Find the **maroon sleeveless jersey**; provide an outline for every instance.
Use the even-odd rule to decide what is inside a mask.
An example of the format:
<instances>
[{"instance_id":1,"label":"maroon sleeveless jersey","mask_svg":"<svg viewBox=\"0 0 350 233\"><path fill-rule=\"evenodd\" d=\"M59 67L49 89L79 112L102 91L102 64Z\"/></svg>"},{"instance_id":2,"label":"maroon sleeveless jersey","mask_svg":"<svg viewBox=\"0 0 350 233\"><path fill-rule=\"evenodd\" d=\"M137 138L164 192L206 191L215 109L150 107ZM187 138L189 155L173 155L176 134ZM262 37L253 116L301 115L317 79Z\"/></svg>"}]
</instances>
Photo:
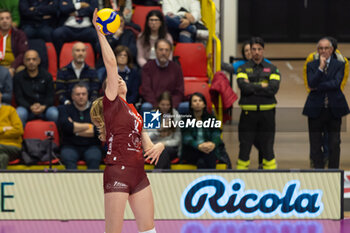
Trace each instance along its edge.
<instances>
[{"instance_id":1,"label":"maroon sleeveless jersey","mask_svg":"<svg viewBox=\"0 0 350 233\"><path fill-rule=\"evenodd\" d=\"M103 101L104 118L105 122L106 132L107 153L105 161L106 165L111 165L116 164L133 167L144 167L144 161L141 144L141 134L143 123L142 117L137 111L132 104L129 104L118 95L114 101L110 101L105 95Z\"/></svg>"}]
</instances>

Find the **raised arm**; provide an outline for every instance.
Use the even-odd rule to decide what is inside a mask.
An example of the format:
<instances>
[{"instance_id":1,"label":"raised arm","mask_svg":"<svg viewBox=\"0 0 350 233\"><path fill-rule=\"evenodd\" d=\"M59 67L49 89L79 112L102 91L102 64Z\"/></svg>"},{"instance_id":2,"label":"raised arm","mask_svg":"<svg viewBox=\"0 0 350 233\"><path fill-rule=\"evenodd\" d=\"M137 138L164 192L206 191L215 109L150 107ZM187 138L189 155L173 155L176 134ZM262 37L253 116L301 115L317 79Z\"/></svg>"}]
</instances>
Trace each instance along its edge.
<instances>
[{"instance_id":1,"label":"raised arm","mask_svg":"<svg viewBox=\"0 0 350 233\"><path fill-rule=\"evenodd\" d=\"M93 20L92 22L96 30L98 37L101 49L104 65L105 63L106 71L107 71L106 86L105 94L108 99L113 101L117 96L118 94L118 86L119 88L118 79L118 70L116 58L113 51L108 42L106 38L99 30L99 28L96 23L97 17L97 9L95 9L93 16Z\"/></svg>"}]
</instances>

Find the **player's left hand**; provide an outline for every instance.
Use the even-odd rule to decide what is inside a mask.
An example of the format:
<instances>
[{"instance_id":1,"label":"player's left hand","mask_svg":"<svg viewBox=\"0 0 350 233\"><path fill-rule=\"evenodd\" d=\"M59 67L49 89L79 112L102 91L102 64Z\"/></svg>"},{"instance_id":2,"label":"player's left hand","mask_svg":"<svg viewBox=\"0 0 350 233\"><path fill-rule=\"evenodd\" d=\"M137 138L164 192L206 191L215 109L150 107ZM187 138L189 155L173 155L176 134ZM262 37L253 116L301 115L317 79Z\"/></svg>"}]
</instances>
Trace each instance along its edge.
<instances>
[{"instance_id":1,"label":"player's left hand","mask_svg":"<svg viewBox=\"0 0 350 233\"><path fill-rule=\"evenodd\" d=\"M153 147L149 149L145 152L144 156L146 160L150 160L150 164L157 164L159 159L160 154L161 154L165 147L164 144L160 143L156 143L158 144L153 145Z\"/></svg>"}]
</instances>

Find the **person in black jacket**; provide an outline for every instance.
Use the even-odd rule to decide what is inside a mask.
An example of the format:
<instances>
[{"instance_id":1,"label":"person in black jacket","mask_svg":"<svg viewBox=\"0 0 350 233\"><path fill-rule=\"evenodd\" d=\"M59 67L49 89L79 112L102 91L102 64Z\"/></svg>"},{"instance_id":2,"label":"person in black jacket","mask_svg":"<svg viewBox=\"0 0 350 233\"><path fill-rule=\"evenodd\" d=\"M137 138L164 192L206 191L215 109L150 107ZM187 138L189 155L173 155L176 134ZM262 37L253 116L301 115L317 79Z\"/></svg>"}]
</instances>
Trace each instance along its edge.
<instances>
[{"instance_id":1,"label":"person in black jacket","mask_svg":"<svg viewBox=\"0 0 350 233\"><path fill-rule=\"evenodd\" d=\"M19 0L19 8L21 16L21 26L23 30L29 39L42 39L48 42L52 42L52 33L55 26L56 19L57 13L57 6L58 8L57 0Z\"/></svg>"},{"instance_id":2,"label":"person in black jacket","mask_svg":"<svg viewBox=\"0 0 350 233\"><path fill-rule=\"evenodd\" d=\"M307 64L307 81L310 92L306 101L303 112L308 118L309 135L310 145L310 156L315 168L324 168L325 165L322 150L322 136L324 131L328 132L329 159L328 168L339 168L340 154L340 140L341 118L349 113L349 108L345 97L341 89L341 84L344 78L344 72L345 64L332 56L334 50L334 46L329 38L325 37L318 42L317 48L320 58Z\"/></svg>"},{"instance_id":3,"label":"person in black jacket","mask_svg":"<svg viewBox=\"0 0 350 233\"><path fill-rule=\"evenodd\" d=\"M258 142L259 150L263 157L262 165L264 169L276 169L277 167L273 150L275 131L275 107L277 103L275 96L278 91L280 82L280 74L278 69L273 65L264 61L264 42L262 38L258 37L253 37L250 42L252 58L245 64L239 67L237 71L237 82L241 92L241 97L238 103L242 109L239 122L239 139L240 145L239 152L239 156L236 169L248 169L250 162L250 153L252 145L256 142L256 137L259 136Z\"/></svg>"},{"instance_id":4,"label":"person in black jacket","mask_svg":"<svg viewBox=\"0 0 350 233\"><path fill-rule=\"evenodd\" d=\"M28 120L41 119L57 122L58 117L58 111L54 105L54 88L52 76L45 70L41 68L39 68L40 60L39 54L34 50L28 50L24 55L24 61L25 69L14 76L14 90L16 102L18 106L16 110L24 126Z\"/></svg>"},{"instance_id":5,"label":"person in black jacket","mask_svg":"<svg viewBox=\"0 0 350 233\"><path fill-rule=\"evenodd\" d=\"M72 104L59 106L59 118L58 125L60 129L62 140L60 156L67 169L77 169L77 162L82 159L86 161L88 169L98 169L102 158L101 144L98 138L98 132L91 122L90 113L91 104L88 100L88 90L86 84L81 82L82 83L75 84L72 90Z\"/></svg>"}]
</instances>

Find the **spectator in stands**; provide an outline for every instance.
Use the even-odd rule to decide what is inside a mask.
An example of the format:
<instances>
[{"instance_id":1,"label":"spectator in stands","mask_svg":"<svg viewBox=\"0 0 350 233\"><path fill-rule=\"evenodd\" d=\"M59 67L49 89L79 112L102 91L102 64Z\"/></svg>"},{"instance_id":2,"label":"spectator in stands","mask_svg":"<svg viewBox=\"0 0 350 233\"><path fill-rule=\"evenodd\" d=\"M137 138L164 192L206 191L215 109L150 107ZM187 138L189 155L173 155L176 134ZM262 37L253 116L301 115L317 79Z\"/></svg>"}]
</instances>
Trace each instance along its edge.
<instances>
[{"instance_id":1,"label":"spectator in stands","mask_svg":"<svg viewBox=\"0 0 350 233\"><path fill-rule=\"evenodd\" d=\"M197 165L198 168L207 168L216 169L216 161L220 156L218 148L220 144L223 144L220 137L220 127L197 127L197 123L194 127L186 127L182 128L182 141L183 145L182 158L183 162ZM207 120L216 121L215 117L207 112L207 105L205 97L200 93L195 93L191 95L190 102L190 113L191 117L184 120L190 120L194 119L197 121L201 121L203 122Z\"/></svg>"},{"instance_id":2,"label":"spectator in stands","mask_svg":"<svg viewBox=\"0 0 350 233\"><path fill-rule=\"evenodd\" d=\"M147 14L145 24L144 30L139 36L137 40L137 61L140 67L142 67L146 64L149 59L155 59L156 57L155 46L155 42L159 39L167 39L173 45L173 40L171 36L167 31L162 12L156 10L152 10ZM169 59L172 60L172 50L169 56Z\"/></svg>"},{"instance_id":3,"label":"spectator in stands","mask_svg":"<svg viewBox=\"0 0 350 233\"><path fill-rule=\"evenodd\" d=\"M127 22L129 22L131 21L132 13L132 1L130 0L100 0L98 1L99 5L99 9L106 8L111 8L117 11L123 13L119 15L124 17Z\"/></svg>"},{"instance_id":4,"label":"spectator in stands","mask_svg":"<svg viewBox=\"0 0 350 233\"><path fill-rule=\"evenodd\" d=\"M22 143L23 128L22 123L16 112L15 108L9 105L2 105L2 95L0 92L0 169L6 169L9 161L17 159L21 151Z\"/></svg>"},{"instance_id":5,"label":"spectator in stands","mask_svg":"<svg viewBox=\"0 0 350 233\"><path fill-rule=\"evenodd\" d=\"M8 10L11 13L12 17L12 27L18 28L20 24L20 16L19 9L18 4L19 6L19 0L1 0L0 3L0 9Z\"/></svg>"},{"instance_id":6,"label":"spectator in stands","mask_svg":"<svg viewBox=\"0 0 350 233\"><path fill-rule=\"evenodd\" d=\"M170 168L171 161L177 158L180 151L181 143L181 132L179 127L175 127L171 122L178 122L181 118L177 110L173 108L172 97L170 93L166 91L161 94L158 99L158 106L157 110L161 113L161 127L158 129L148 129L147 131L151 140L154 144L159 142L164 144L165 148L162 153L157 164L156 164L155 168L166 169Z\"/></svg>"},{"instance_id":7,"label":"spectator in stands","mask_svg":"<svg viewBox=\"0 0 350 233\"><path fill-rule=\"evenodd\" d=\"M335 38L331 37L327 37L331 42L334 49L333 53L331 56L339 61L344 63L344 74L342 82L340 87L342 92L343 91L348 78L349 72L349 63L346 57L343 56L337 48L337 41ZM307 80L307 64L312 61L315 60L319 60L320 55L317 50L316 52L310 53L307 58L304 64L303 74L304 82L307 91L309 94L310 90ZM327 133L326 128L322 134L322 150L324 158L325 167L327 167L328 163L329 156L328 135L328 131ZM310 167L314 169L314 163L310 156Z\"/></svg>"},{"instance_id":8,"label":"spectator in stands","mask_svg":"<svg viewBox=\"0 0 350 233\"><path fill-rule=\"evenodd\" d=\"M168 91L171 93L172 97L173 106L180 109L179 112L186 112L188 109L188 102L181 103L184 97L184 81L182 71L180 65L174 62L169 60L172 49L172 43L165 39L158 39L155 44L156 55L156 59L149 60L142 69L141 95L146 102L142 104L141 109L141 113L148 111L154 108L157 104L157 100L163 92Z\"/></svg>"},{"instance_id":9,"label":"spectator in stands","mask_svg":"<svg viewBox=\"0 0 350 233\"><path fill-rule=\"evenodd\" d=\"M74 0L59 0L60 20L59 27L54 30L53 34L53 38L56 49L57 55L59 56L61 48L65 42L78 41L89 42L96 51L97 37L96 32L92 26L91 20L94 9L97 8L97 0L82 0L78 2Z\"/></svg>"},{"instance_id":10,"label":"spectator in stands","mask_svg":"<svg viewBox=\"0 0 350 233\"><path fill-rule=\"evenodd\" d=\"M62 133L62 138L61 151L60 155L63 162L67 169L77 169L77 162L82 159L86 161L88 169L98 169L102 158L102 152L99 139L98 138L98 132L91 122L90 113L91 104L88 100L88 88L85 83L80 82L74 85L72 92L72 104L68 105L59 106L59 119L58 124Z\"/></svg>"},{"instance_id":11,"label":"spectator in stands","mask_svg":"<svg viewBox=\"0 0 350 233\"><path fill-rule=\"evenodd\" d=\"M47 42L52 42L52 33L55 26L58 5L56 0L20 0L20 10L22 22L21 27L26 34L29 39L42 39Z\"/></svg>"},{"instance_id":12,"label":"spectator in stands","mask_svg":"<svg viewBox=\"0 0 350 233\"><path fill-rule=\"evenodd\" d=\"M132 30L128 29L125 28L125 24L124 19L122 16L120 18L121 22L120 26L116 33L112 35L107 35L107 39L112 49L115 50L116 47L120 45L127 46L130 51L132 55L133 61L136 61L137 56L137 52L136 41L135 36ZM103 63L102 56L98 61L96 66L99 67L97 70L99 80L102 84L102 81L105 77L106 73L106 70Z\"/></svg>"},{"instance_id":13,"label":"spectator in stands","mask_svg":"<svg viewBox=\"0 0 350 233\"><path fill-rule=\"evenodd\" d=\"M38 53L34 50L28 50L24 56L24 61L25 69L14 76L14 90L17 106L17 112L24 126L28 120L41 119L57 122L58 117L58 109L53 105L54 101L54 87L52 77L46 70L39 68L40 60Z\"/></svg>"},{"instance_id":14,"label":"spectator in stands","mask_svg":"<svg viewBox=\"0 0 350 233\"><path fill-rule=\"evenodd\" d=\"M163 2L162 9L166 19L166 23L171 34L175 41L177 41L186 43L190 43L194 41L196 35L197 29L194 24L198 22L201 18L201 11L200 2L197 0L164 0Z\"/></svg>"},{"instance_id":15,"label":"spectator in stands","mask_svg":"<svg viewBox=\"0 0 350 233\"><path fill-rule=\"evenodd\" d=\"M12 97L13 85L13 81L8 69L4 68L5 67L0 66L0 93L2 96L2 103L4 103L10 105L11 105Z\"/></svg>"},{"instance_id":16,"label":"spectator in stands","mask_svg":"<svg viewBox=\"0 0 350 233\"><path fill-rule=\"evenodd\" d=\"M23 56L25 52L28 48L27 38L24 32L12 26L12 18L11 13L7 10L0 10L0 66L4 66L4 67L8 68L12 78L16 74L14 73L24 69L23 62Z\"/></svg>"},{"instance_id":17,"label":"spectator in stands","mask_svg":"<svg viewBox=\"0 0 350 233\"><path fill-rule=\"evenodd\" d=\"M341 89L341 85L344 78L345 63L337 60L333 55L334 49L333 45L330 39L325 37L320 39L317 45L317 49L319 54L319 59L308 63L306 68L307 74L307 81L310 92L306 101L303 112L308 118L309 131L310 149L310 156L313 162L315 168L319 168L323 169L325 167L324 158L322 151L322 135L324 131L328 132L329 159L328 168L334 169L339 169L340 155L340 133L342 117L349 113L349 108L345 97Z\"/></svg>"},{"instance_id":18,"label":"spectator in stands","mask_svg":"<svg viewBox=\"0 0 350 233\"><path fill-rule=\"evenodd\" d=\"M98 93L100 86L99 79L98 81L97 73L95 69L90 67L85 63L86 54L86 47L83 42L78 42L73 45L72 51L73 61L66 66L60 69L57 74L56 87L56 94L58 98L60 104L71 104L71 92L74 85L80 82L84 82L87 83L89 94L89 98L91 102L98 97Z\"/></svg>"},{"instance_id":19,"label":"spectator in stands","mask_svg":"<svg viewBox=\"0 0 350 233\"><path fill-rule=\"evenodd\" d=\"M135 104L139 99L139 89L141 81L140 73L138 69L134 67L132 56L128 47L121 45L115 48L115 55L117 59L118 68L118 72L125 82L127 86L127 90L128 90L126 98L127 98L127 102L131 104Z\"/></svg>"}]
</instances>

